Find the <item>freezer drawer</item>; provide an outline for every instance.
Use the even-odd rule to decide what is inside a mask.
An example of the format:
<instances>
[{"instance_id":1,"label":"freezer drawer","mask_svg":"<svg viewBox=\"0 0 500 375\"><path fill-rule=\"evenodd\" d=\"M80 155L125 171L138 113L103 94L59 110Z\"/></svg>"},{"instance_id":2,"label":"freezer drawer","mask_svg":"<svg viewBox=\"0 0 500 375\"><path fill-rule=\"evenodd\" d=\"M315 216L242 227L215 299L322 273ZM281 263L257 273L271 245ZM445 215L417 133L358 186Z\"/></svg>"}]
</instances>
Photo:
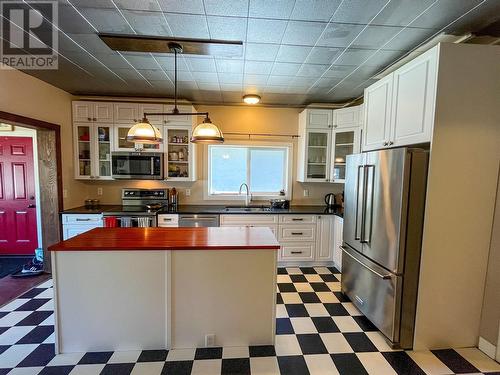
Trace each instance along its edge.
<instances>
[{"instance_id":1,"label":"freezer drawer","mask_svg":"<svg viewBox=\"0 0 500 375\"><path fill-rule=\"evenodd\" d=\"M388 338L394 343L399 343L400 306L402 282L402 276L397 276L375 264L346 246L344 246L342 260L342 277L341 284L342 290L351 300L357 308Z\"/></svg>"}]
</instances>

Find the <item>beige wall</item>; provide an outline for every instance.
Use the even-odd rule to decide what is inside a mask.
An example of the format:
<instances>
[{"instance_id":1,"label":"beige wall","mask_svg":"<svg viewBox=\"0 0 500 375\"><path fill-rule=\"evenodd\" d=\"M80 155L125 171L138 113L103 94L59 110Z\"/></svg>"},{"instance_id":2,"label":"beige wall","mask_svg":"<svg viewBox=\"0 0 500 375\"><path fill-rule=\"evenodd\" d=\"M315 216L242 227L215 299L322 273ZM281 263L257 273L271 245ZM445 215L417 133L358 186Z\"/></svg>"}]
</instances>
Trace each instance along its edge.
<instances>
[{"instance_id":1,"label":"beige wall","mask_svg":"<svg viewBox=\"0 0 500 375\"><path fill-rule=\"evenodd\" d=\"M250 107L242 106L198 106L197 110L201 112L208 111L213 122L220 126L223 132L256 133L297 134L299 109L283 108ZM198 180L194 182L180 182L174 183L154 181L139 181L131 182L113 181L85 182L88 189L87 193L89 197L100 199L102 203L119 203L122 187L142 187L146 188L161 187L175 187L180 191L180 204L239 204L235 201L212 201L208 202L203 200L203 191L206 181L205 169L206 161L206 146L197 145L197 172ZM293 188L292 204L300 205L313 204L323 204L324 195L331 192L341 192L344 184L314 183L302 183L296 182L296 140L292 141L290 137L271 138L255 137L248 142L260 141L288 143L292 142L294 146L293 159ZM246 140L248 137L242 137L226 135L227 140ZM97 196L97 190L100 186L103 190L103 196ZM303 189L309 190L309 197L303 197ZM185 189L191 189L191 196L186 198Z\"/></svg>"},{"instance_id":2,"label":"beige wall","mask_svg":"<svg viewBox=\"0 0 500 375\"><path fill-rule=\"evenodd\" d=\"M87 193L87 186L81 182L73 180L73 158L71 112L71 105L72 95L40 80L13 69L0 69L0 110L56 124L61 125L63 180L63 189L67 191L67 195L64 199L64 207L66 208L78 205Z\"/></svg>"},{"instance_id":3,"label":"beige wall","mask_svg":"<svg viewBox=\"0 0 500 375\"><path fill-rule=\"evenodd\" d=\"M494 220L491 240L485 291L481 319L480 336L493 345L497 345L499 339L500 311L500 182L498 185Z\"/></svg>"}]
</instances>

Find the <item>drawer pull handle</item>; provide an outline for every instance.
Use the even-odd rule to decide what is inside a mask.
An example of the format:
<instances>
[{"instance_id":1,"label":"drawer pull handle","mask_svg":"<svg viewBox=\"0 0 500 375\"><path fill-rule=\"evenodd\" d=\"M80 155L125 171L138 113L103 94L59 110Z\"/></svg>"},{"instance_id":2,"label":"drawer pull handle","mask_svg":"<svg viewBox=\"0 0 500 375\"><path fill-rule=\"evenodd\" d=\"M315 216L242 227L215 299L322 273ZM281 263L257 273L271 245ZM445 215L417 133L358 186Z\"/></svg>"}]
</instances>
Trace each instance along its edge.
<instances>
[{"instance_id":1,"label":"drawer pull handle","mask_svg":"<svg viewBox=\"0 0 500 375\"><path fill-rule=\"evenodd\" d=\"M89 218L83 218L85 219L81 218L76 218L76 221L89 221L93 220Z\"/></svg>"},{"instance_id":2,"label":"drawer pull handle","mask_svg":"<svg viewBox=\"0 0 500 375\"><path fill-rule=\"evenodd\" d=\"M291 254L301 254L304 252L300 251L291 251Z\"/></svg>"},{"instance_id":3,"label":"drawer pull handle","mask_svg":"<svg viewBox=\"0 0 500 375\"><path fill-rule=\"evenodd\" d=\"M342 247L344 253L347 255L359 264L365 268L370 271L377 276L385 280L391 279L391 275L389 274L383 274L379 273L366 265L360 261L352 255L347 251L346 251L345 247Z\"/></svg>"},{"instance_id":4,"label":"drawer pull handle","mask_svg":"<svg viewBox=\"0 0 500 375\"><path fill-rule=\"evenodd\" d=\"M172 221L172 219L170 218L163 218L163 221Z\"/></svg>"},{"instance_id":5,"label":"drawer pull handle","mask_svg":"<svg viewBox=\"0 0 500 375\"><path fill-rule=\"evenodd\" d=\"M305 219L301 218L292 218L292 221L302 221Z\"/></svg>"},{"instance_id":6,"label":"drawer pull handle","mask_svg":"<svg viewBox=\"0 0 500 375\"><path fill-rule=\"evenodd\" d=\"M303 232L291 232L292 235L303 235Z\"/></svg>"}]
</instances>

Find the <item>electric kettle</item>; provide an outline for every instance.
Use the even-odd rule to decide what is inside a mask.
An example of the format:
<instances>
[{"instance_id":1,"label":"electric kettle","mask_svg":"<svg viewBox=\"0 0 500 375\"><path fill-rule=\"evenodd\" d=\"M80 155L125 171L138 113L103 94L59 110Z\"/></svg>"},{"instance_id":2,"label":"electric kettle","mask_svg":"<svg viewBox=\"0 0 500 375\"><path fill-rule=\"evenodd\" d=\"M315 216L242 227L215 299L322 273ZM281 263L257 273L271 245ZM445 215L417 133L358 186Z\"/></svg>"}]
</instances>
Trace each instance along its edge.
<instances>
[{"instance_id":1,"label":"electric kettle","mask_svg":"<svg viewBox=\"0 0 500 375\"><path fill-rule=\"evenodd\" d=\"M324 196L326 197L324 199L327 206L328 207L334 207L335 203L335 194L331 193L328 194Z\"/></svg>"}]
</instances>

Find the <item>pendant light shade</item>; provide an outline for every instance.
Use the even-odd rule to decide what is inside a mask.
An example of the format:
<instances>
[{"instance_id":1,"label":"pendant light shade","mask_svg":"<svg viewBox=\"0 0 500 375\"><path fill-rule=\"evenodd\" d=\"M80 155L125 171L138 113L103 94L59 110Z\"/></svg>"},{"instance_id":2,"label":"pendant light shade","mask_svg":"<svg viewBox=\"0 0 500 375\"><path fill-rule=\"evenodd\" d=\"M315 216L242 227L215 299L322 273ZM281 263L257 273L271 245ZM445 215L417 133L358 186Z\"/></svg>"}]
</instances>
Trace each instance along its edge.
<instances>
[{"instance_id":1,"label":"pendant light shade","mask_svg":"<svg viewBox=\"0 0 500 375\"><path fill-rule=\"evenodd\" d=\"M196 126L192 133L191 142L196 143L224 143L224 138L222 132L217 126L212 123L208 116L207 116L202 123Z\"/></svg>"},{"instance_id":2,"label":"pendant light shade","mask_svg":"<svg viewBox=\"0 0 500 375\"><path fill-rule=\"evenodd\" d=\"M130 142L146 144L159 144L163 142L162 136L159 130L151 124L147 118L143 118L140 122L136 124L129 130L127 135L126 140Z\"/></svg>"}]
</instances>

